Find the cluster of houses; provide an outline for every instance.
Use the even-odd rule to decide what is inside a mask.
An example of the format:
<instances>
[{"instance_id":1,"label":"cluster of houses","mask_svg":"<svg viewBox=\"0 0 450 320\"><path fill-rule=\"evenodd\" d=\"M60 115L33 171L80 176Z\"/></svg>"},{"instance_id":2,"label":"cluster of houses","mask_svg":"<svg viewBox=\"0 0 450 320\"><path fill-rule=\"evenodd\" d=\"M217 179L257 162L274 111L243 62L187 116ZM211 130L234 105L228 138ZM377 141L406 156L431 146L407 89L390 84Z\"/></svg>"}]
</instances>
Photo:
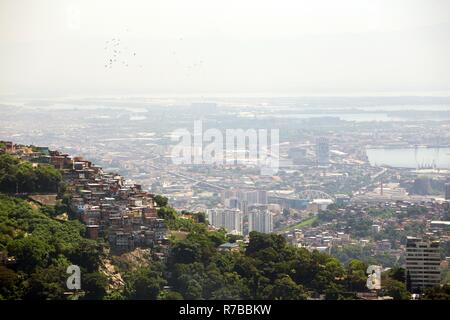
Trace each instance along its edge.
<instances>
[{"instance_id":1,"label":"cluster of houses","mask_svg":"<svg viewBox=\"0 0 450 320\"><path fill-rule=\"evenodd\" d=\"M87 226L87 236L92 239L97 239L101 237L108 239L111 250L118 252L130 251L138 247L153 247L155 255L163 259L167 256L169 245L164 219L157 218L157 207L153 194L143 191L140 185L127 183L123 177L117 174L105 172L98 166L80 157L71 157L66 154L40 147L30 147L8 143L3 143L5 152L11 153L20 158L35 163L50 164L61 170L66 186L66 194L70 195L68 202L71 210Z\"/></svg>"},{"instance_id":2,"label":"cluster of houses","mask_svg":"<svg viewBox=\"0 0 450 320\"><path fill-rule=\"evenodd\" d=\"M335 209L334 218L327 222L322 222L316 226L306 226L301 229L286 231L284 235L288 241L295 246L322 251L331 252L332 247L336 248L348 245L370 246L372 255L389 255L398 259L405 255L405 244L401 242L400 238L390 239L382 238L388 236L382 231L389 227L402 234L407 230L413 230L421 227L422 232L417 231L417 235L428 237L443 243L450 241L450 221L445 221L446 211L448 215L450 207L449 201L431 201L416 203L405 201L393 201L377 203L354 203ZM366 235L355 238L350 235L348 226L351 219L358 219L366 222L370 228ZM376 211L380 214L372 214Z\"/></svg>"},{"instance_id":3,"label":"cluster of houses","mask_svg":"<svg viewBox=\"0 0 450 320\"><path fill-rule=\"evenodd\" d=\"M339 232L328 230L322 230L318 228L309 228L304 230L296 229L289 231L284 234L286 238L289 243L295 246L301 247L305 247L312 250L324 251L329 252L332 246L336 246L350 244L355 240L351 239L349 234L343 232Z\"/></svg>"}]
</instances>

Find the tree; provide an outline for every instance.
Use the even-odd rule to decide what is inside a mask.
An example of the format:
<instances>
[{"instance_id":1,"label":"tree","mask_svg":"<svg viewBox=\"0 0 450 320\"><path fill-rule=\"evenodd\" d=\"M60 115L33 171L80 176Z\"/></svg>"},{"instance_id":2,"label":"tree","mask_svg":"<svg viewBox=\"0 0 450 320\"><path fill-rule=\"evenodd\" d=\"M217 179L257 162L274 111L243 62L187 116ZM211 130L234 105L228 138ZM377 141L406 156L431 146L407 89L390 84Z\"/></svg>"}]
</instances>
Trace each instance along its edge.
<instances>
[{"instance_id":1,"label":"tree","mask_svg":"<svg viewBox=\"0 0 450 320\"><path fill-rule=\"evenodd\" d=\"M103 299L106 294L106 290L108 283L107 278L105 275L98 272L94 272L90 273L84 274L83 273L81 282L82 284L82 288L85 292L84 298L88 300L98 300Z\"/></svg>"},{"instance_id":2,"label":"tree","mask_svg":"<svg viewBox=\"0 0 450 320\"><path fill-rule=\"evenodd\" d=\"M233 243L237 242L237 240L243 240L243 236L242 235L232 234L228 234L227 237L228 242Z\"/></svg>"},{"instance_id":3,"label":"tree","mask_svg":"<svg viewBox=\"0 0 450 320\"><path fill-rule=\"evenodd\" d=\"M357 259L352 259L347 268L346 283L347 281L347 289L350 291L363 291L367 290L366 284L367 278L366 272L367 270L367 264Z\"/></svg>"},{"instance_id":4,"label":"tree","mask_svg":"<svg viewBox=\"0 0 450 320\"><path fill-rule=\"evenodd\" d=\"M174 209L170 207L160 207L157 212L158 218L167 220L172 221L176 220L178 215L175 209Z\"/></svg>"},{"instance_id":5,"label":"tree","mask_svg":"<svg viewBox=\"0 0 450 320\"><path fill-rule=\"evenodd\" d=\"M160 195L156 195L154 198L155 201L158 207L163 207L167 206L168 202L168 198Z\"/></svg>"},{"instance_id":6,"label":"tree","mask_svg":"<svg viewBox=\"0 0 450 320\"><path fill-rule=\"evenodd\" d=\"M15 258L14 271L4 267L0 267L0 279L1 285L0 294L1 298L22 299L65 299L64 291L67 278L66 270L67 266L73 263L79 265L82 269L82 276L97 270L101 255L101 248L94 240L84 239L81 235L85 227L78 221L70 221L60 222L51 218L49 214L55 210L44 206L35 208L22 199L4 195L0 195L0 250L8 256ZM100 279L90 275L86 284L92 287L86 293L97 298L101 296L99 283ZM98 290L94 290L96 283Z\"/></svg>"},{"instance_id":7,"label":"tree","mask_svg":"<svg viewBox=\"0 0 450 320\"><path fill-rule=\"evenodd\" d=\"M330 300L339 300L343 298L342 294L343 292L343 288L335 283L331 282L332 283L329 283L324 291L325 295L325 299Z\"/></svg>"},{"instance_id":8,"label":"tree","mask_svg":"<svg viewBox=\"0 0 450 320\"><path fill-rule=\"evenodd\" d=\"M202 253L202 249L200 244L193 241L186 240L175 243L173 246L171 256L173 264L182 263L186 264L201 261Z\"/></svg>"},{"instance_id":9,"label":"tree","mask_svg":"<svg viewBox=\"0 0 450 320\"><path fill-rule=\"evenodd\" d=\"M384 286L383 291L385 295L393 297L396 300L408 300L411 298L411 294L407 291L405 284L405 283L396 280L390 279L384 281L383 286Z\"/></svg>"},{"instance_id":10,"label":"tree","mask_svg":"<svg viewBox=\"0 0 450 320\"><path fill-rule=\"evenodd\" d=\"M266 287L265 293L267 299L274 300L304 300L309 296L305 292L303 286L295 283L288 275L282 275L277 279L276 279L273 286Z\"/></svg>"},{"instance_id":11,"label":"tree","mask_svg":"<svg viewBox=\"0 0 450 320\"><path fill-rule=\"evenodd\" d=\"M32 163L28 161L21 161L8 154L2 154L0 157L0 191L6 193L27 192L25 193L40 192L57 192L62 179L61 172L50 165L39 165L34 168Z\"/></svg>"},{"instance_id":12,"label":"tree","mask_svg":"<svg viewBox=\"0 0 450 320\"><path fill-rule=\"evenodd\" d=\"M199 223L206 223L206 214L203 212L198 212L194 214L195 219L196 217L196 222Z\"/></svg>"},{"instance_id":13,"label":"tree","mask_svg":"<svg viewBox=\"0 0 450 320\"><path fill-rule=\"evenodd\" d=\"M217 283L217 288L213 291L212 291L210 296L204 297L208 299L229 300L234 300L245 299L249 297L249 291L244 279L235 272L227 272L223 273L219 272L219 275Z\"/></svg>"},{"instance_id":14,"label":"tree","mask_svg":"<svg viewBox=\"0 0 450 320\"><path fill-rule=\"evenodd\" d=\"M286 245L286 241L284 237L280 235L272 234L267 234L259 233L252 231L249 236L250 236L250 240L248 246L246 250L246 254L251 256L259 253L265 249L271 248L275 251L279 251Z\"/></svg>"},{"instance_id":15,"label":"tree","mask_svg":"<svg viewBox=\"0 0 450 320\"><path fill-rule=\"evenodd\" d=\"M39 165L35 170L37 188L42 191L47 192L58 192L60 183L62 179L61 173L52 166L44 165Z\"/></svg>"},{"instance_id":16,"label":"tree","mask_svg":"<svg viewBox=\"0 0 450 320\"><path fill-rule=\"evenodd\" d=\"M226 231L222 229L223 230L221 230L217 232L209 232L207 236L208 236L209 240L213 243L214 246L217 247L222 244L226 242Z\"/></svg>"},{"instance_id":17,"label":"tree","mask_svg":"<svg viewBox=\"0 0 450 320\"><path fill-rule=\"evenodd\" d=\"M11 193L15 193L17 188L17 167L19 160L11 155L6 153L0 155L0 192Z\"/></svg>"},{"instance_id":18,"label":"tree","mask_svg":"<svg viewBox=\"0 0 450 320\"><path fill-rule=\"evenodd\" d=\"M163 278L161 273L147 268L140 268L129 275L126 280L125 289L125 294L128 298L136 300L156 300L162 288L166 283L166 282Z\"/></svg>"},{"instance_id":19,"label":"tree","mask_svg":"<svg viewBox=\"0 0 450 320\"><path fill-rule=\"evenodd\" d=\"M66 266L58 265L53 265L48 268L38 268L30 277L27 282L26 291L24 298L31 300L62 300L66 298L64 294L66 290L65 286L67 277L66 270Z\"/></svg>"},{"instance_id":20,"label":"tree","mask_svg":"<svg viewBox=\"0 0 450 320\"><path fill-rule=\"evenodd\" d=\"M18 189L16 190L19 192L34 192L36 189L36 184L37 178L31 163L29 162L23 162L18 165L16 176Z\"/></svg>"},{"instance_id":21,"label":"tree","mask_svg":"<svg viewBox=\"0 0 450 320\"><path fill-rule=\"evenodd\" d=\"M450 300L450 284L445 284L442 288L438 287L426 289L424 293L423 299L428 300Z\"/></svg>"},{"instance_id":22,"label":"tree","mask_svg":"<svg viewBox=\"0 0 450 320\"><path fill-rule=\"evenodd\" d=\"M388 276L393 279L403 283L405 283L406 279L405 274L405 269L400 267L394 267L388 271Z\"/></svg>"},{"instance_id":23,"label":"tree","mask_svg":"<svg viewBox=\"0 0 450 320\"><path fill-rule=\"evenodd\" d=\"M49 256L51 248L48 244L32 235L27 237L10 242L8 246L8 250L9 254L15 256L17 262L17 266L19 270L23 270L27 272L31 272L37 267L43 267L47 266Z\"/></svg>"},{"instance_id":24,"label":"tree","mask_svg":"<svg viewBox=\"0 0 450 320\"><path fill-rule=\"evenodd\" d=\"M183 296L178 292L174 291L168 291L164 293L161 298L163 300L183 300Z\"/></svg>"},{"instance_id":25,"label":"tree","mask_svg":"<svg viewBox=\"0 0 450 320\"><path fill-rule=\"evenodd\" d=\"M183 274L177 280L179 284L178 286L180 290L181 293L185 299L193 300L197 300L202 298L203 286L202 288L201 281L200 281L187 274Z\"/></svg>"},{"instance_id":26,"label":"tree","mask_svg":"<svg viewBox=\"0 0 450 320\"><path fill-rule=\"evenodd\" d=\"M93 272L97 270L100 263L101 254L100 253L100 246L95 242L91 240L86 239L82 239L77 245L67 252L68 258L75 264L81 267L86 269L87 272Z\"/></svg>"},{"instance_id":27,"label":"tree","mask_svg":"<svg viewBox=\"0 0 450 320\"><path fill-rule=\"evenodd\" d=\"M19 279L18 274L12 270L4 266L0 266L0 300L5 299L17 299L18 297L16 285Z\"/></svg>"}]
</instances>

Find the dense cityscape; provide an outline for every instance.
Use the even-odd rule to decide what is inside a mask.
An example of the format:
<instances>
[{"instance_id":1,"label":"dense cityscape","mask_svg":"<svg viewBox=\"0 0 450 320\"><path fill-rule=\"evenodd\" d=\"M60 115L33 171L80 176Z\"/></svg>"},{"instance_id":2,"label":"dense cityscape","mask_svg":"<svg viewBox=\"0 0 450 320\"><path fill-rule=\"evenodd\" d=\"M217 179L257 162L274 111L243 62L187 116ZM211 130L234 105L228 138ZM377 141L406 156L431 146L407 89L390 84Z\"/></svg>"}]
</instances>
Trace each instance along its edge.
<instances>
[{"instance_id":1,"label":"dense cityscape","mask_svg":"<svg viewBox=\"0 0 450 320\"><path fill-rule=\"evenodd\" d=\"M151 248L152 257L165 262L170 254L170 238L186 237L186 228L167 228L164 216L177 212L184 218L206 220L210 230L224 231L233 240L220 244L219 251L238 251L248 245L250 232L281 234L289 245L329 254L337 258L345 267L355 259L369 265L379 265L384 272L400 269L404 274L401 279L416 299L426 289L446 284L450 279L449 267L450 119L445 119L450 101L446 98L368 98L218 99L212 102L169 101L137 98L130 104L113 99L95 100L30 101L21 104L14 100L4 104L5 113L1 120L0 136L4 141L4 151L17 155L23 160L52 165L60 170L71 170L63 175L71 194L68 209L87 226L86 236L92 240L105 239L112 253L139 252L140 248ZM190 128L199 117L205 128L229 129L280 128L278 171L270 175L261 174L257 165L250 161L218 164L176 164L171 151L177 142L171 135L178 128ZM171 209L167 212L154 201L155 195L166 197ZM426 252L417 266L415 251L417 242ZM371 294L359 293L367 299L385 297L378 291ZM428 258L428 252L433 252L434 258ZM38 147L22 147L16 143ZM427 112L421 109L425 103ZM241 111L244 103L246 112Z\"/></svg>"},{"instance_id":2,"label":"dense cityscape","mask_svg":"<svg viewBox=\"0 0 450 320\"><path fill-rule=\"evenodd\" d=\"M0 314L5 318L64 317L121 319L132 316L184 319L279 319L329 315L344 318L393 315L397 310L408 320L426 311L427 316L447 315L450 296L450 54L450 1L446 0L99 0L0 0Z\"/></svg>"}]
</instances>

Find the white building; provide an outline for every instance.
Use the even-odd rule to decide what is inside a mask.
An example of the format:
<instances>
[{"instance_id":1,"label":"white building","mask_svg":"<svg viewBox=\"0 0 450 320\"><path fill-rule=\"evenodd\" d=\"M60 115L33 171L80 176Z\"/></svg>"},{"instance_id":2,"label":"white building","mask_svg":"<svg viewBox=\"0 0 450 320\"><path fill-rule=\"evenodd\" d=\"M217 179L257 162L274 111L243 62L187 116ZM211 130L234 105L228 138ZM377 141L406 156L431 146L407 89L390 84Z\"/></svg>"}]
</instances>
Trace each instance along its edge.
<instances>
[{"instance_id":1,"label":"white building","mask_svg":"<svg viewBox=\"0 0 450 320\"><path fill-rule=\"evenodd\" d=\"M371 226L372 232L376 233L379 233L381 230L381 226L377 224L374 224Z\"/></svg>"},{"instance_id":2,"label":"white building","mask_svg":"<svg viewBox=\"0 0 450 320\"><path fill-rule=\"evenodd\" d=\"M240 207L242 211L243 206L250 206L258 204L267 204L268 202L267 191L263 190L243 190L238 189L234 190L226 190L222 192L222 200L224 205L231 208Z\"/></svg>"},{"instance_id":3,"label":"white building","mask_svg":"<svg viewBox=\"0 0 450 320\"><path fill-rule=\"evenodd\" d=\"M425 288L439 286L441 280L440 257L440 253L439 242L425 241L419 238L408 237L406 247L406 280L408 286L408 280L412 291L421 290Z\"/></svg>"},{"instance_id":4,"label":"white building","mask_svg":"<svg viewBox=\"0 0 450 320\"><path fill-rule=\"evenodd\" d=\"M248 219L248 232L255 231L263 233L271 233L273 230L273 214L268 210L254 209L249 212Z\"/></svg>"},{"instance_id":5,"label":"white building","mask_svg":"<svg viewBox=\"0 0 450 320\"><path fill-rule=\"evenodd\" d=\"M328 165L329 163L330 158L329 143L328 139L322 137L317 139L316 144L316 156L318 165Z\"/></svg>"},{"instance_id":6,"label":"white building","mask_svg":"<svg viewBox=\"0 0 450 320\"><path fill-rule=\"evenodd\" d=\"M226 229L228 233L243 234L243 215L239 209L207 209L207 217L210 224L218 228L222 228Z\"/></svg>"},{"instance_id":7,"label":"white building","mask_svg":"<svg viewBox=\"0 0 450 320\"><path fill-rule=\"evenodd\" d=\"M319 211L323 211L327 209L329 205L333 204L333 200L329 199L313 199L308 205L308 210L314 213L318 213Z\"/></svg>"}]
</instances>

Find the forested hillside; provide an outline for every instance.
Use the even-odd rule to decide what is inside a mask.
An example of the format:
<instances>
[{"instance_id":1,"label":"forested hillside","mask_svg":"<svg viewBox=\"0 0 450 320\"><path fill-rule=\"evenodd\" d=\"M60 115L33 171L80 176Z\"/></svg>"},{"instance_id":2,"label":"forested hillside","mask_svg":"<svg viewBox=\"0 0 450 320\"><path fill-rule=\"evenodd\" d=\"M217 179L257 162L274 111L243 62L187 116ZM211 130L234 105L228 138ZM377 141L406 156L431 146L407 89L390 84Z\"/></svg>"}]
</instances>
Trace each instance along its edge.
<instances>
[{"instance_id":1,"label":"forested hillside","mask_svg":"<svg viewBox=\"0 0 450 320\"><path fill-rule=\"evenodd\" d=\"M98 243L83 237L85 226L77 220L58 221L51 217L52 208L40 207L21 199L8 196L0 195L0 249L5 263L0 266L0 299L65 299L66 286L66 268L73 263L79 265L82 271L82 279L87 297L101 295L104 290L106 279L97 271L100 260L100 247Z\"/></svg>"},{"instance_id":2,"label":"forested hillside","mask_svg":"<svg viewBox=\"0 0 450 320\"><path fill-rule=\"evenodd\" d=\"M35 166L30 162L26 161L22 161L6 153L4 154L0 154L0 192L7 193L21 193L44 192L58 192L61 185L62 178L60 172L50 165L41 165Z\"/></svg>"}]
</instances>

